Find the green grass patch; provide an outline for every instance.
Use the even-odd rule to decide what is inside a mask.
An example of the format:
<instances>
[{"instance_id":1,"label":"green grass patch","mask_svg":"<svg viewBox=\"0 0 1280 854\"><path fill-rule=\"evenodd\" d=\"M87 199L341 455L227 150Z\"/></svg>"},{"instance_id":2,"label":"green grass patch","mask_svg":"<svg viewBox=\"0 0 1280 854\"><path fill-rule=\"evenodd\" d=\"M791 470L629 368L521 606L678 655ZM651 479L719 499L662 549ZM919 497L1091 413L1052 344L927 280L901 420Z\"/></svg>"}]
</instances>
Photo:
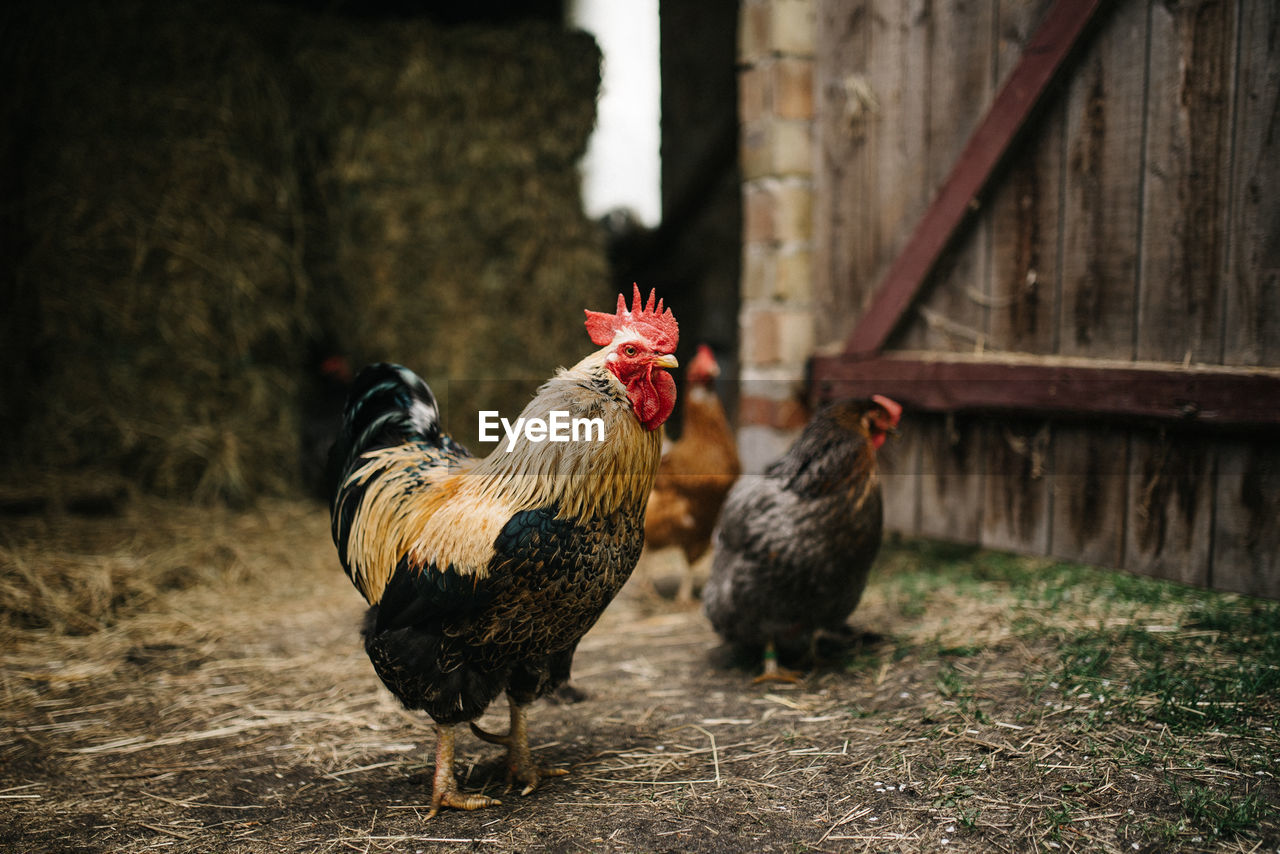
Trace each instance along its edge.
<instances>
[{"instance_id":1,"label":"green grass patch","mask_svg":"<svg viewBox=\"0 0 1280 854\"><path fill-rule=\"evenodd\" d=\"M1170 780L1170 786L1180 802L1186 821L1190 828L1216 838L1228 838L1252 829L1276 812L1275 808L1262 798L1256 789L1240 791L1192 782L1186 783Z\"/></svg>"},{"instance_id":2,"label":"green grass patch","mask_svg":"<svg viewBox=\"0 0 1280 854\"><path fill-rule=\"evenodd\" d=\"M1232 837L1270 840L1280 818L1276 788L1280 764L1280 603L1194 588L1167 581L1069 563L927 542L907 542L888 546L873 582L888 608L893 645L879 649L891 680L907 662L916 667L916 682L903 686L929 701L918 721L922 739L952 745L958 733L975 727L974 740L1010 746L1000 763L989 765L964 742L940 751L933 805L974 829L983 810L1024 783L1043 795L1035 830L1062 845L1097 839L1096 822L1112 815L1117 791L1132 804L1116 825L1120 840L1143 848L1225 844ZM877 673L873 661L857 669Z\"/></svg>"},{"instance_id":3,"label":"green grass patch","mask_svg":"<svg viewBox=\"0 0 1280 854\"><path fill-rule=\"evenodd\" d=\"M1108 629L1082 629L1072 633L1061 633L1058 669L1043 676L1045 682L1059 687L1068 696L1089 699L1127 720L1151 719L1186 732L1219 729L1244 732L1258 725L1274 724L1280 690L1280 604L1224 598L1215 602L1199 602L1188 609L1180 626L1127 625Z\"/></svg>"},{"instance_id":4,"label":"green grass patch","mask_svg":"<svg viewBox=\"0 0 1280 854\"><path fill-rule=\"evenodd\" d=\"M1056 666L1028 677L1029 688L1036 693L1062 692L1063 701L1076 704L1098 723L1107 719L1144 721L1150 718L1186 733L1220 728L1232 732L1275 723L1280 701L1280 603L1197 589L1166 581L1079 565L939 543L910 541L887 549L881 580L903 618L926 613L938 593L971 595L987 601L1002 595L1010 600L1010 627L1021 638L1048 642L1059 647ZM945 660L936 685L944 697L963 695L962 678ZM977 646L928 649L927 641L918 651L945 657L975 655Z\"/></svg>"}]
</instances>

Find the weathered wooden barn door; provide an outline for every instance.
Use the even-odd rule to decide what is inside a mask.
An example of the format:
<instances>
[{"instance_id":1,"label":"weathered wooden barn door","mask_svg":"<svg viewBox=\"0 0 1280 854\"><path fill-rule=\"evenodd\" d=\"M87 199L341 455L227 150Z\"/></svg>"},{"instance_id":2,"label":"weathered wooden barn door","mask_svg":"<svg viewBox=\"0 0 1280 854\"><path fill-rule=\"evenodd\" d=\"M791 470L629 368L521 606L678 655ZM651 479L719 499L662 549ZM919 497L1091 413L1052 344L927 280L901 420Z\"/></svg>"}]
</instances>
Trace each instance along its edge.
<instances>
[{"instance_id":1,"label":"weathered wooden barn door","mask_svg":"<svg viewBox=\"0 0 1280 854\"><path fill-rule=\"evenodd\" d=\"M1280 597L1280 208L1275 125L1280 87L1280 10L1270 0L821 0L818 4L815 324L825 348L812 364L814 399L877 391L899 397L916 415L885 458L889 526L902 531L1086 561L1232 590Z\"/></svg>"}]
</instances>

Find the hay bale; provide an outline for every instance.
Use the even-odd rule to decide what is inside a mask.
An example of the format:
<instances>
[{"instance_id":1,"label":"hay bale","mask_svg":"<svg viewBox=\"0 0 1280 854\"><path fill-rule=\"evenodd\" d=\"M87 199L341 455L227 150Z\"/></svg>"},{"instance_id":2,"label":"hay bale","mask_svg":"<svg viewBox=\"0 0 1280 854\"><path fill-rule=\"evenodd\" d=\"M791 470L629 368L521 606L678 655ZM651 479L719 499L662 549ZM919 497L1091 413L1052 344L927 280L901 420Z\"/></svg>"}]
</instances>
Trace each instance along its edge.
<instances>
[{"instance_id":1,"label":"hay bale","mask_svg":"<svg viewBox=\"0 0 1280 854\"><path fill-rule=\"evenodd\" d=\"M476 409L519 410L538 381L588 352L579 309L612 304L599 232L582 214L577 167L593 125L600 56L591 37L533 23L507 30L468 28L444 30L425 24L344 28L337 42L320 42L303 51L298 61L327 96L316 115L320 136L338 141L320 178L337 242L333 280L343 285L320 294L326 326L352 352L407 364L425 376L442 399L448 430L473 447Z\"/></svg>"},{"instance_id":2,"label":"hay bale","mask_svg":"<svg viewBox=\"0 0 1280 854\"><path fill-rule=\"evenodd\" d=\"M590 38L535 24L509 30L359 23L272 7L137 2L9 13L6 64L20 83L0 114L11 121L0 145L18 203L5 217L22 237L0 248L14 262L0 292L15 309L0 327L0 439L10 476L32 467L107 466L128 473L154 492L230 502L297 489L300 401L313 341L333 341L350 354L401 361L423 372L450 402L508 410L519 406L508 386L484 381L544 374L584 352L579 309L606 303L604 253L581 208L575 167L593 122L600 56Z\"/></svg>"},{"instance_id":3,"label":"hay bale","mask_svg":"<svg viewBox=\"0 0 1280 854\"><path fill-rule=\"evenodd\" d=\"M61 24L41 20L42 87L30 121L22 224L33 245L19 261L17 289L30 293L27 313L9 343L37 356L15 391L23 398L22 462L62 467L106 464L137 475L149 488L165 493L231 499L286 489L291 473L270 461L297 440L292 406L307 324L308 277L302 263L298 168L287 92L274 60L241 34L225 12L197 28L163 7L140 4L79 8Z\"/></svg>"}]
</instances>

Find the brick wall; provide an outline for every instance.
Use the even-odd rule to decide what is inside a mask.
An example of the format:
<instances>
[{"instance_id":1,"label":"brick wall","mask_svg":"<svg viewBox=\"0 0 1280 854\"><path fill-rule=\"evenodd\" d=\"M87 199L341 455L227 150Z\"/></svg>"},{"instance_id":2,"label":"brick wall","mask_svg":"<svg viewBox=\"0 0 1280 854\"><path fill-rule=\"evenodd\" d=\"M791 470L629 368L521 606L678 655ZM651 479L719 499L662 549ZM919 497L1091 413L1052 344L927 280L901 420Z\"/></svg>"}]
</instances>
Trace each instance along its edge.
<instances>
[{"instance_id":1,"label":"brick wall","mask_svg":"<svg viewBox=\"0 0 1280 854\"><path fill-rule=\"evenodd\" d=\"M758 471L786 448L806 419L801 403L807 360L814 350L812 233L815 10L813 0L743 0L739 22L739 106L743 184L743 270L740 328L741 388L739 442L745 471Z\"/></svg>"}]
</instances>

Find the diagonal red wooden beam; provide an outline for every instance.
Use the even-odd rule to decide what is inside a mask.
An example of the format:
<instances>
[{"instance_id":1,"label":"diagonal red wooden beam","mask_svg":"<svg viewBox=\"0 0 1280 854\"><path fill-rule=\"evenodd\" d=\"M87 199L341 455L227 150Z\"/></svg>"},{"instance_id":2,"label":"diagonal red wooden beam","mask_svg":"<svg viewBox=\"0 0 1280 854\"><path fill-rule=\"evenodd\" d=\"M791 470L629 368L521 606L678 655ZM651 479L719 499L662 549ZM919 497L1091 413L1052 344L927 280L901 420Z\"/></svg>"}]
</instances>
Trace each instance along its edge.
<instances>
[{"instance_id":1,"label":"diagonal red wooden beam","mask_svg":"<svg viewBox=\"0 0 1280 854\"><path fill-rule=\"evenodd\" d=\"M845 345L846 354L865 357L879 352L908 308L1013 141L1104 0L1057 0L1047 13L979 126L974 132L939 191L880 284L867 311L863 314Z\"/></svg>"}]
</instances>

